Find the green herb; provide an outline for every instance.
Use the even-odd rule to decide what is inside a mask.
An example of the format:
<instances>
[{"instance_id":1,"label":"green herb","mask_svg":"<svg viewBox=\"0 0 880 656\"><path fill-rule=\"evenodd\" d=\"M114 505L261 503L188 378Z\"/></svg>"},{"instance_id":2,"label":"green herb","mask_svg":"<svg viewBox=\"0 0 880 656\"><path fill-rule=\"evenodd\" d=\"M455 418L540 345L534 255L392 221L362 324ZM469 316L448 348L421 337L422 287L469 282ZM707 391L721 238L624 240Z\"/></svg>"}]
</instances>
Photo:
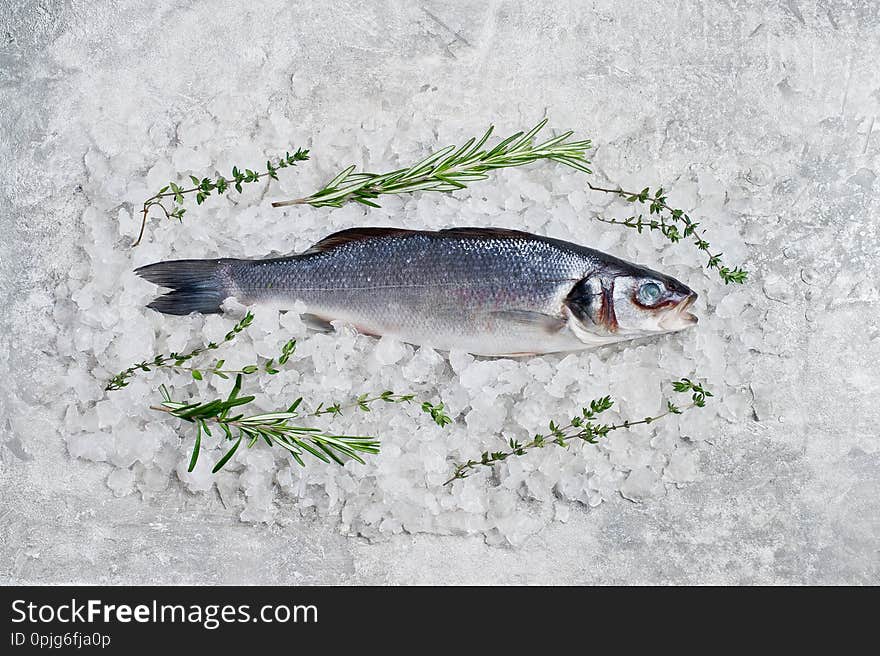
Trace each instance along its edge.
<instances>
[{"instance_id":1,"label":"green herb","mask_svg":"<svg viewBox=\"0 0 880 656\"><path fill-rule=\"evenodd\" d=\"M678 393L686 393L690 392L692 395L692 406L701 408L705 406L706 398L713 396L711 392L687 378L683 378L672 383L674 391ZM673 414L681 414L672 404L668 404L669 411Z\"/></svg>"},{"instance_id":2,"label":"green herb","mask_svg":"<svg viewBox=\"0 0 880 656\"><path fill-rule=\"evenodd\" d=\"M212 438L211 426L220 429L223 438L232 445L214 466L212 471L216 473L230 460L244 440L248 448L252 448L258 441L263 440L270 446L277 445L287 450L300 466L304 466L303 456L307 453L327 463L334 462L343 466L343 457L348 457L363 463L360 453L375 454L379 452L379 442L375 437L339 435L326 432L321 429L299 425L292 422L302 416L297 410L303 399L297 399L284 411L245 416L236 409L254 400L255 396L239 396L243 376L239 373L227 399L216 399L203 403L188 403L173 400L165 386L159 387L164 401L160 406L150 406L154 410L164 412L196 425L196 437L188 471L194 471L200 453L202 434Z\"/></svg>"},{"instance_id":3,"label":"green herb","mask_svg":"<svg viewBox=\"0 0 880 656\"><path fill-rule=\"evenodd\" d=\"M183 207L185 195L195 193L196 202L199 206L214 192L222 194L232 187L241 194L243 185L256 182L266 176L278 180L277 171L309 159L309 150L297 149L293 154L287 153L273 164L271 160L267 160L265 171L259 173L248 168L240 169L236 166L228 178L220 175L213 179L190 176L193 187L185 188L172 181L145 201L142 210L142 223L138 237L132 246L137 246L142 240L149 212L154 206L162 211L166 218L181 221L187 210ZM172 199L171 207L166 206L162 199Z\"/></svg>"},{"instance_id":4,"label":"green herb","mask_svg":"<svg viewBox=\"0 0 880 656\"><path fill-rule=\"evenodd\" d=\"M430 415L436 424L442 428L451 423L452 419L444 413L444 404L440 403L435 406L428 402L424 402L421 406L422 411Z\"/></svg>"},{"instance_id":5,"label":"green herb","mask_svg":"<svg viewBox=\"0 0 880 656\"><path fill-rule=\"evenodd\" d=\"M231 329L219 343L211 342L204 346L199 347L185 354L171 353L165 355L159 354L152 360L135 364L115 375L109 382L105 388L106 391L118 390L128 385L128 379L138 371L148 372L159 367L183 369L182 365L193 358L209 350L216 350L225 344L234 340L237 335L251 325L254 318L253 313L247 312L245 316ZM201 371L194 370L193 377L200 379Z\"/></svg>"},{"instance_id":6,"label":"green herb","mask_svg":"<svg viewBox=\"0 0 880 656\"><path fill-rule=\"evenodd\" d=\"M411 394L400 395L390 391L385 391L380 394L373 396L362 394L353 402L346 405L336 402L329 404L321 403L310 416L330 415L335 416L343 414L343 410L352 408L367 412L371 411L371 405L377 402L392 403L410 403L415 399L415 395ZM444 404L440 403L436 405L424 401L420 407L423 412L430 415L433 421L442 428L451 423L452 419L443 412Z\"/></svg>"},{"instance_id":7,"label":"green herb","mask_svg":"<svg viewBox=\"0 0 880 656\"><path fill-rule=\"evenodd\" d=\"M572 132L567 132L534 146L533 139L547 123L546 119L527 132L518 132L503 140L491 149L483 148L495 128L490 127L480 139L472 138L460 147L449 146L428 156L412 166L381 174L362 172L356 174L354 165L342 171L320 190L307 197L272 203L273 207L306 204L316 207L328 206L339 207L350 200L372 207L378 207L375 199L384 194L403 194L421 190L449 192L465 188L469 183L489 178L488 173L495 169L520 166L544 159L558 162L591 174L585 154L592 144L589 140L569 141Z\"/></svg>"},{"instance_id":8,"label":"green herb","mask_svg":"<svg viewBox=\"0 0 880 656\"><path fill-rule=\"evenodd\" d=\"M646 187L640 192L636 193L617 188L603 188L587 183L591 190L614 194L631 203L648 204L648 220L645 219L643 214L634 215L622 220L597 217L602 222L623 226L634 229L639 233L646 229L653 231L659 231L670 241L675 243L684 238L691 238L695 246L709 256L707 268L716 270L725 284L734 283L743 284L746 280L748 272L739 267L730 268L722 264L722 253L712 253L708 242L697 228L699 224L691 219L683 210L669 207L663 188L657 188L653 193ZM683 229L679 231L679 224Z\"/></svg>"},{"instance_id":9,"label":"green herb","mask_svg":"<svg viewBox=\"0 0 880 656\"><path fill-rule=\"evenodd\" d=\"M327 403L322 402L309 416L320 416L324 415L341 416L346 409L357 409L364 412L371 412L370 406L376 402L393 403L410 403L416 396L411 394L403 395L396 394L391 391L386 391L374 396L365 393L359 396L354 402L344 405L339 402Z\"/></svg>"},{"instance_id":10,"label":"green herb","mask_svg":"<svg viewBox=\"0 0 880 656\"><path fill-rule=\"evenodd\" d=\"M532 440L522 443L512 439L508 441L508 450L493 452L484 452L479 460L470 460L455 467L452 477L444 484L447 485L458 479L465 479L478 467L490 467L513 456L523 456L531 450L553 445L565 447L573 440L580 440L594 445L614 430L626 429L639 424L650 424L671 414L681 414L684 410L694 407L705 407L706 398L712 396L711 392L687 378L671 383L676 393L691 393L691 403L683 408L668 401L666 411L658 415L632 421L625 421L619 424L603 424L596 421L600 414L610 409L615 402L608 396L591 401L589 407L583 408L580 415L572 418L566 425L560 425L553 421L549 422L549 432L545 434L536 434Z\"/></svg>"},{"instance_id":11,"label":"green herb","mask_svg":"<svg viewBox=\"0 0 880 656\"><path fill-rule=\"evenodd\" d=\"M230 374L239 374L250 375L262 371L270 375L278 374L280 370L276 368L275 358L271 358L261 364L247 364L240 369L224 369L225 360L217 360L211 367L203 368L182 367L176 364L167 364L168 367L191 372L192 377L198 380L203 380L203 374L215 375L223 379L228 379ZM297 343L296 339L291 339L282 346L282 351L278 358L277 365L284 365L295 350Z\"/></svg>"}]
</instances>

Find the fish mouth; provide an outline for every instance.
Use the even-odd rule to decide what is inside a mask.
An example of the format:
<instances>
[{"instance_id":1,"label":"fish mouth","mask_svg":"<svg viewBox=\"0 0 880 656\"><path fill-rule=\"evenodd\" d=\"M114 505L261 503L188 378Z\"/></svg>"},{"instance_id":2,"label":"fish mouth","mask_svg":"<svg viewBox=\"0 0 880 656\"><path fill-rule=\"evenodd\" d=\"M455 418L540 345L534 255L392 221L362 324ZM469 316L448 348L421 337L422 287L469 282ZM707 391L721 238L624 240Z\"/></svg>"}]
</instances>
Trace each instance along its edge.
<instances>
[{"instance_id":1,"label":"fish mouth","mask_svg":"<svg viewBox=\"0 0 880 656\"><path fill-rule=\"evenodd\" d=\"M672 331L682 330L698 323L698 317L687 310L693 306L698 297L696 293L692 292L673 308L666 312L659 322L660 326L663 330Z\"/></svg>"}]
</instances>

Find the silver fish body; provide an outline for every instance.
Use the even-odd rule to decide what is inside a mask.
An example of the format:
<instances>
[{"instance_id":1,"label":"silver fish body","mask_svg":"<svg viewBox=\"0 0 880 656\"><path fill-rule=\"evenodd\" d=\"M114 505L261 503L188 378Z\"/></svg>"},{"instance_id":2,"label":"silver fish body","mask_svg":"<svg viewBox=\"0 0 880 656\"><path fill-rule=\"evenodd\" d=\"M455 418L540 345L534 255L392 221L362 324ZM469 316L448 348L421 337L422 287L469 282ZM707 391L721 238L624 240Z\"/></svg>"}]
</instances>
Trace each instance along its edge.
<instances>
[{"instance_id":1,"label":"silver fish body","mask_svg":"<svg viewBox=\"0 0 880 656\"><path fill-rule=\"evenodd\" d=\"M678 330L697 321L686 311L697 295L675 279L576 244L512 230L489 228L457 228L435 232L382 228L357 228L333 234L297 256L259 260L184 260L158 263L136 270L146 279L175 290L155 300L149 307L171 314L219 311L221 302L230 295L246 304L303 302L307 313L323 321L341 320L368 334L391 336L412 344L428 345L442 350L459 349L482 355L517 355L576 350L646 334ZM663 296L654 307L644 306L646 284L662 287Z\"/></svg>"}]
</instances>

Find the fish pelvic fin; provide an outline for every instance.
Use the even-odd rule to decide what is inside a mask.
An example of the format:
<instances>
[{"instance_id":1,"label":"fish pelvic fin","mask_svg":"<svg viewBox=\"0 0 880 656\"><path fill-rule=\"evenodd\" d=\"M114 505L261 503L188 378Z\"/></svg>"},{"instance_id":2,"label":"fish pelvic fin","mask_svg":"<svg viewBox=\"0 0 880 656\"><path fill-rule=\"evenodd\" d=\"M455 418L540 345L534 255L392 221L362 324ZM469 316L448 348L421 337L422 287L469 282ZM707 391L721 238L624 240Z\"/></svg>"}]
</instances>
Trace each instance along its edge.
<instances>
[{"instance_id":1,"label":"fish pelvic fin","mask_svg":"<svg viewBox=\"0 0 880 656\"><path fill-rule=\"evenodd\" d=\"M229 265L238 261L230 259L215 259L211 260L183 260L159 262L136 269L135 273L149 281L172 290L149 303L147 307L165 314L178 315L187 315L191 313L211 314L221 312L221 305L226 298L232 295L232 285Z\"/></svg>"}]
</instances>

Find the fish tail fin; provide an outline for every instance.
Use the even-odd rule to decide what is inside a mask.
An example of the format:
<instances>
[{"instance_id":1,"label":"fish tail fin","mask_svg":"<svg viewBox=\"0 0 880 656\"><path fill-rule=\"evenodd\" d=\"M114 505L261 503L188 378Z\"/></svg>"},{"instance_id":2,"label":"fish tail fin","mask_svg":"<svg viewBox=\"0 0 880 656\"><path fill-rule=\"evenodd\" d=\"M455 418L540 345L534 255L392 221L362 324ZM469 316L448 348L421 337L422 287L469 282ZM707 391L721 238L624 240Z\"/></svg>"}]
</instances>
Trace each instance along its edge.
<instances>
[{"instance_id":1,"label":"fish tail fin","mask_svg":"<svg viewBox=\"0 0 880 656\"><path fill-rule=\"evenodd\" d=\"M182 260L160 262L138 268L134 272L149 281L172 290L149 303L147 307L162 313L176 315L220 313L223 301L233 293L230 265L239 261L230 259Z\"/></svg>"}]
</instances>

